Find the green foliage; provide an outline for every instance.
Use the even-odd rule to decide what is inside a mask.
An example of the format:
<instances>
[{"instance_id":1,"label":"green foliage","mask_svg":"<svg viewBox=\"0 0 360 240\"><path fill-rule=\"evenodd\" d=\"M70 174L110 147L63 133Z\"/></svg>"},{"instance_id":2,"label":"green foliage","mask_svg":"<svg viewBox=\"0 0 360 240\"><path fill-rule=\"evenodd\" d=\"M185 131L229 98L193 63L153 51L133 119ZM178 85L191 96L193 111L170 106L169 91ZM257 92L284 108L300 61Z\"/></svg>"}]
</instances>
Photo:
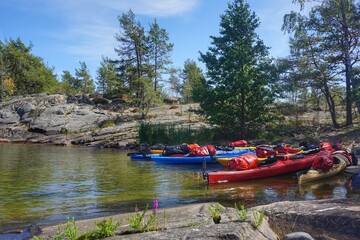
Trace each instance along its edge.
<instances>
[{"instance_id":1,"label":"green foliage","mask_svg":"<svg viewBox=\"0 0 360 240\"><path fill-rule=\"evenodd\" d=\"M214 203L216 204L210 205L208 207L209 213L210 215L213 219L214 223L220 223L221 218L221 214L223 210L223 209L219 203Z\"/></svg>"},{"instance_id":2,"label":"green foliage","mask_svg":"<svg viewBox=\"0 0 360 240\"><path fill-rule=\"evenodd\" d=\"M14 81L10 78L5 78L7 79L3 79L1 84L2 88L1 98L0 99L6 100L11 96L13 95L16 89L16 87Z\"/></svg>"},{"instance_id":3,"label":"green foliage","mask_svg":"<svg viewBox=\"0 0 360 240\"><path fill-rule=\"evenodd\" d=\"M188 143L193 143L195 142L200 144L204 143L208 143L214 138L214 134L213 130L209 129L202 129L194 130L185 127L181 128L173 124L153 124L145 122L141 122L138 129L139 142L145 142L151 145L158 143L167 144L180 144L185 142Z\"/></svg>"},{"instance_id":4,"label":"green foliage","mask_svg":"<svg viewBox=\"0 0 360 240\"><path fill-rule=\"evenodd\" d=\"M240 210L237 206L235 202L235 207L237 219L240 221L246 221L247 219L247 212L248 212L244 205L241 205L240 208Z\"/></svg>"},{"instance_id":5,"label":"green foliage","mask_svg":"<svg viewBox=\"0 0 360 240\"><path fill-rule=\"evenodd\" d=\"M170 74L169 81L170 89L174 95L174 96L178 96L182 91L182 85L180 81L181 81L180 77L180 73L181 69L174 68L170 68L169 73Z\"/></svg>"},{"instance_id":6,"label":"green foliage","mask_svg":"<svg viewBox=\"0 0 360 240\"><path fill-rule=\"evenodd\" d=\"M258 37L255 31L259 24L259 20L254 13L250 12L249 5L243 0L237 0L232 3L221 17L219 37L211 36L212 41L212 45L206 53L201 53L200 59L206 64L208 80L206 80L205 85L201 91L196 92L201 108L198 112L206 117L208 122L217 126L224 132L231 134L237 132L244 138L251 136L265 123L271 121L270 109L269 107L273 102L279 89L277 84L278 76L275 66L272 64L272 60L268 58L268 49Z\"/></svg>"},{"instance_id":7,"label":"green foliage","mask_svg":"<svg viewBox=\"0 0 360 240\"><path fill-rule=\"evenodd\" d=\"M261 212L257 211L254 211L252 212L253 216L253 221L251 222L254 227L257 228L261 225L263 221L265 216L264 214L264 210L263 208Z\"/></svg>"},{"instance_id":8,"label":"green foliage","mask_svg":"<svg viewBox=\"0 0 360 240\"><path fill-rule=\"evenodd\" d=\"M142 96L143 87L141 82L141 78L145 76L145 70L149 69L145 65L145 60L147 52L148 52L147 47L145 31L143 27L140 22L135 20L135 15L130 9L127 13L123 13L118 19L120 27L120 33L116 34L115 38L119 44L115 51L118 55L119 58L116 61L120 78L124 80L124 84L128 87L128 91L129 96L133 96L138 107L140 105L140 100L142 99L143 95Z\"/></svg>"},{"instance_id":9,"label":"green foliage","mask_svg":"<svg viewBox=\"0 0 360 240\"><path fill-rule=\"evenodd\" d=\"M129 223L131 228L136 230L138 231L142 231L143 229L143 223L145 216L146 213L148 209L148 205L145 210L141 213L136 209L134 214L131 214L130 212L129 216L126 217L126 219Z\"/></svg>"},{"instance_id":10,"label":"green foliage","mask_svg":"<svg viewBox=\"0 0 360 240\"><path fill-rule=\"evenodd\" d=\"M58 83L52 68L50 68L44 64L42 58L36 56L31 53L33 45L26 46L19 37L15 40L11 39L9 41L1 42L0 40L0 79L12 79L15 86L15 91L12 93L16 95L21 95L44 92L53 92ZM1 93L3 89L0 89Z\"/></svg>"},{"instance_id":11,"label":"green foliage","mask_svg":"<svg viewBox=\"0 0 360 240\"><path fill-rule=\"evenodd\" d=\"M145 221L145 216L148 210L148 205L142 213L138 212L137 206L134 214L129 214L126 218L134 232L140 232L155 231L159 229L159 223L160 219L157 217L156 210L153 209L153 211L147 221ZM165 211L163 216L164 226L166 222L166 216Z\"/></svg>"},{"instance_id":12,"label":"green foliage","mask_svg":"<svg viewBox=\"0 0 360 240\"><path fill-rule=\"evenodd\" d=\"M149 59L151 63L150 72L153 77L153 88L155 92L158 91L159 80L160 81L162 77L162 73L167 73L167 66L172 63L170 59L170 54L173 49L173 44L169 43L169 36L166 30L160 27L156 19L150 25L150 29L148 35L148 45Z\"/></svg>"},{"instance_id":13,"label":"green foliage","mask_svg":"<svg viewBox=\"0 0 360 240\"><path fill-rule=\"evenodd\" d=\"M186 103L191 102L195 102L197 99L198 94L197 93L203 89L205 85L205 78L201 70L196 64L196 62L189 59L187 59L184 64L184 67L182 75L183 81L182 91L183 101Z\"/></svg>"},{"instance_id":14,"label":"green foliage","mask_svg":"<svg viewBox=\"0 0 360 240\"><path fill-rule=\"evenodd\" d=\"M104 128L108 127L115 126L115 122L111 120L107 120L109 121L105 121L100 124L100 128Z\"/></svg>"},{"instance_id":15,"label":"green foliage","mask_svg":"<svg viewBox=\"0 0 360 240\"><path fill-rule=\"evenodd\" d=\"M103 238L115 236L115 231L122 223L122 221L114 222L112 218L111 216L109 220L104 219L103 221L96 223L97 232L94 234L97 240L98 239L103 239Z\"/></svg>"},{"instance_id":16,"label":"green foliage","mask_svg":"<svg viewBox=\"0 0 360 240\"><path fill-rule=\"evenodd\" d=\"M80 92L79 93L85 94L89 94L94 92L95 90L95 88L93 80L90 75L89 71L85 62L78 62L80 63L80 67L79 69L75 69L76 78L76 82L77 82L79 86L76 87L80 87L76 90Z\"/></svg>"},{"instance_id":17,"label":"green foliage","mask_svg":"<svg viewBox=\"0 0 360 240\"><path fill-rule=\"evenodd\" d=\"M74 218L71 219L67 218L67 222L63 230L62 231L60 226L59 225L56 233L53 237L54 240L61 240L65 239L76 240L78 237L78 227L76 226Z\"/></svg>"},{"instance_id":18,"label":"green foliage","mask_svg":"<svg viewBox=\"0 0 360 240\"><path fill-rule=\"evenodd\" d=\"M119 79L117 74L116 67L114 62L107 58L102 58L102 63L101 61L100 66L97 70L97 75L96 79L97 79L98 92L102 94L107 97L113 98L116 97L120 97L124 94L126 93L124 83L121 79Z\"/></svg>"},{"instance_id":19,"label":"green foliage","mask_svg":"<svg viewBox=\"0 0 360 240\"><path fill-rule=\"evenodd\" d=\"M146 116L150 108L156 104L158 104L162 103L159 92L158 92L152 87L150 79L146 78L141 78L141 83L143 87L142 96L141 100L139 101L140 103L140 107L143 119Z\"/></svg>"},{"instance_id":20,"label":"green foliage","mask_svg":"<svg viewBox=\"0 0 360 240\"><path fill-rule=\"evenodd\" d=\"M149 107L160 100L161 92L161 85L159 84L162 80L162 75L168 73L167 67L171 62L169 55L173 48L173 44L168 43L169 38L166 30L160 27L155 19L151 25L149 31L146 31L139 21L137 21L133 12L130 10L118 17L120 28L120 33L116 35L116 39L119 44L115 50L118 55L118 59L113 61L116 64L118 76L122 81L127 90L128 98L135 103L136 106L140 108L144 117L147 113Z\"/></svg>"},{"instance_id":21,"label":"green foliage","mask_svg":"<svg viewBox=\"0 0 360 240\"><path fill-rule=\"evenodd\" d=\"M336 93L337 86L344 85L345 87L340 95L345 95L346 117L346 125L352 124L352 98L356 83L354 80L355 75L353 69L359 66L360 61L358 57L360 52L359 43L360 32L358 30L360 27L360 17L359 4L353 0L332 1L326 0L321 1L309 0L294 1L300 5L300 12L292 12L284 16L284 23L282 29L286 32L291 33L290 43L291 55L289 59L293 63L289 75L289 79L296 77L300 81L304 81L321 95L325 95L334 128L340 127L337 118L336 97L339 93ZM305 4L309 2L309 8L304 15L302 14Z\"/></svg>"},{"instance_id":22,"label":"green foliage","mask_svg":"<svg viewBox=\"0 0 360 240\"><path fill-rule=\"evenodd\" d=\"M80 79L76 78L73 76L71 74L68 70L65 70L61 76L61 92L67 94L71 94L80 93L82 88L82 84Z\"/></svg>"}]
</instances>

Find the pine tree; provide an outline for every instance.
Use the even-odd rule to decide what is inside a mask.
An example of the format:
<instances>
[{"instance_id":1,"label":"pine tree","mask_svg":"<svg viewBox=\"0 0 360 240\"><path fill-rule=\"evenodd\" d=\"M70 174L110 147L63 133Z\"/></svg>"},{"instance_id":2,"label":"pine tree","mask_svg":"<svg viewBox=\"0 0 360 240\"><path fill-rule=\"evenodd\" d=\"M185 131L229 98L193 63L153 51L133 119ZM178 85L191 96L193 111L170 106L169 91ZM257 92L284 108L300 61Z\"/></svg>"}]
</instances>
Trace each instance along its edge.
<instances>
[{"instance_id":1,"label":"pine tree","mask_svg":"<svg viewBox=\"0 0 360 240\"><path fill-rule=\"evenodd\" d=\"M75 73L76 77L81 83L81 93L84 94L89 94L94 92L95 88L94 83L92 79L86 64L85 62L79 62L80 66L80 68L79 69L75 69Z\"/></svg>"},{"instance_id":2,"label":"pine tree","mask_svg":"<svg viewBox=\"0 0 360 240\"><path fill-rule=\"evenodd\" d=\"M352 125L352 112L353 92L358 87L354 85L356 76L353 68L359 67L360 43L360 4L353 0L324 0L320 1L310 0L297 0L293 2L300 3L300 12L306 2L312 3L309 14L304 14L293 12L284 16L284 21L283 30L292 33L291 40L291 57L303 66L302 72L306 75L313 86L317 86L325 96L330 110L334 127L339 127L336 118L336 110L333 89L337 89L337 85L342 82L345 86L346 120L346 125Z\"/></svg>"},{"instance_id":3,"label":"pine tree","mask_svg":"<svg viewBox=\"0 0 360 240\"><path fill-rule=\"evenodd\" d=\"M117 74L116 69L114 62L107 58L103 58L97 71L97 83L98 89L97 87L98 92L102 94L106 97L121 97L124 92L124 85L120 80Z\"/></svg>"},{"instance_id":4,"label":"pine tree","mask_svg":"<svg viewBox=\"0 0 360 240\"><path fill-rule=\"evenodd\" d=\"M155 22L150 25L149 38L148 37L149 43L148 47L149 51L149 60L152 67L152 74L154 89L156 92L158 89L158 83L162 78L162 73L168 73L166 66L172 63L170 59L170 54L173 48L173 44L169 43L168 44L169 38L168 34L165 29L161 28L158 24L156 19L153 21Z\"/></svg>"},{"instance_id":5,"label":"pine tree","mask_svg":"<svg viewBox=\"0 0 360 240\"><path fill-rule=\"evenodd\" d=\"M141 101L144 97L144 88L142 78L148 77L145 70L149 68L145 65L148 61L146 58L148 52L147 43L147 38L145 31L140 22L135 20L135 14L130 10L118 17L121 30L115 37L119 44L115 51L118 54L119 58L116 62L117 63L120 76L124 81L127 86L129 91L129 95L134 97L135 103L139 106L141 105Z\"/></svg>"},{"instance_id":6,"label":"pine tree","mask_svg":"<svg viewBox=\"0 0 360 240\"><path fill-rule=\"evenodd\" d=\"M192 102L196 101L197 97L197 91L202 89L204 87L205 83L204 84L205 78L201 69L198 67L195 61L188 59L187 59L184 64L184 68L182 74L183 81L182 90L183 101L187 103L188 102Z\"/></svg>"},{"instance_id":7,"label":"pine tree","mask_svg":"<svg viewBox=\"0 0 360 240\"><path fill-rule=\"evenodd\" d=\"M237 0L228 4L228 8L221 17L219 37L211 36L212 42L206 53L200 53L200 60L204 62L206 66L208 79L206 81L206 88L202 91L198 93L200 102L201 109L200 113L204 115L209 122L221 128L224 133L228 133L235 137L245 137L255 132L260 131L264 124L269 121L270 116L269 111L269 105L273 102L275 95L277 75L276 75L271 61L268 57L268 49L259 38L255 31L259 25L259 20L255 13L251 12L248 4L243 0Z\"/></svg>"}]
</instances>

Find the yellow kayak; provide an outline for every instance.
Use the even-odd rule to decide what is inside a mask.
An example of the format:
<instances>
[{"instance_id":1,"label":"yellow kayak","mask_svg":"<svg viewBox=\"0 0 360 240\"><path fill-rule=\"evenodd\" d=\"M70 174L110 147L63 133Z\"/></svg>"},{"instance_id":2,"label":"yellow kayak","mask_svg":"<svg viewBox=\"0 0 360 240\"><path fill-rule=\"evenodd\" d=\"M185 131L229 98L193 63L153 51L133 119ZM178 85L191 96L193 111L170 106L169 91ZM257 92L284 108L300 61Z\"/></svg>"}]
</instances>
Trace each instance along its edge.
<instances>
[{"instance_id":1,"label":"yellow kayak","mask_svg":"<svg viewBox=\"0 0 360 240\"><path fill-rule=\"evenodd\" d=\"M245 147L235 147L235 149L244 150L252 150L256 149L256 146L247 146Z\"/></svg>"},{"instance_id":2,"label":"yellow kayak","mask_svg":"<svg viewBox=\"0 0 360 240\"><path fill-rule=\"evenodd\" d=\"M152 154L162 154L164 150L160 149L151 149L150 152Z\"/></svg>"},{"instance_id":3,"label":"yellow kayak","mask_svg":"<svg viewBox=\"0 0 360 240\"><path fill-rule=\"evenodd\" d=\"M335 175L344 170L347 166L347 161L348 161L345 156L338 154L334 154L333 157L337 160L334 164L332 168L327 171L320 171L312 169L308 170L306 174L304 174L300 175L299 180L298 178L299 185L314 181L321 179L327 178Z\"/></svg>"}]
</instances>

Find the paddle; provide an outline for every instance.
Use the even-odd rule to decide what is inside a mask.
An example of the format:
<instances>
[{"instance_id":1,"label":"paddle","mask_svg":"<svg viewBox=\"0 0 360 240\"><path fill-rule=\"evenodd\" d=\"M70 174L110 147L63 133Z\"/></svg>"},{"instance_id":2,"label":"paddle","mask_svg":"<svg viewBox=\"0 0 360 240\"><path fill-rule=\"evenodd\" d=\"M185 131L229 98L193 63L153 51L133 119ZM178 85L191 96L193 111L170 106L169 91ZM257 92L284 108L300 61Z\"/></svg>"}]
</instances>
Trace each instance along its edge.
<instances>
[{"instance_id":1,"label":"paddle","mask_svg":"<svg viewBox=\"0 0 360 240\"><path fill-rule=\"evenodd\" d=\"M202 175L204 180L207 180L206 164L206 159L204 155L203 157L202 166Z\"/></svg>"}]
</instances>

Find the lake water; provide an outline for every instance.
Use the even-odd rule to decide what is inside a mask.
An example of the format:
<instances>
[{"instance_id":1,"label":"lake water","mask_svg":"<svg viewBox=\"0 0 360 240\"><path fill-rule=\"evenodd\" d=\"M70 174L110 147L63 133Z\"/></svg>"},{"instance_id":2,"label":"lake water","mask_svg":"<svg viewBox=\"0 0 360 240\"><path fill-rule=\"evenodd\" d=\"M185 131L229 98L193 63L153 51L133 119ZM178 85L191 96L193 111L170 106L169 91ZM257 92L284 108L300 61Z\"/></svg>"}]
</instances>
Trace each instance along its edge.
<instances>
[{"instance_id":1,"label":"lake water","mask_svg":"<svg viewBox=\"0 0 360 240\"><path fill-rule=\"evenodd\" d=\"M79 147L67 147L15 144L0 144L0 231L25 227L33 223L42 224L64 222L67 217L73 217L77 220L87 218L134 211L135 205L142 211L148 204L151 209L154 199L158 199L160 208L203 202L216 201L226 206L231 206L244 204L248 207L283 200L293 200L360 197L359 187L351 186L350 176L344 174L300 188L293 174L277 177L234 183L209 185L201 179L201 166L172 166L159 165L150 161L131 161L126 152L115 149L95 149ZM208 165L208 170L221 169L220 165Z\"/></svg>"}]
</instances>

